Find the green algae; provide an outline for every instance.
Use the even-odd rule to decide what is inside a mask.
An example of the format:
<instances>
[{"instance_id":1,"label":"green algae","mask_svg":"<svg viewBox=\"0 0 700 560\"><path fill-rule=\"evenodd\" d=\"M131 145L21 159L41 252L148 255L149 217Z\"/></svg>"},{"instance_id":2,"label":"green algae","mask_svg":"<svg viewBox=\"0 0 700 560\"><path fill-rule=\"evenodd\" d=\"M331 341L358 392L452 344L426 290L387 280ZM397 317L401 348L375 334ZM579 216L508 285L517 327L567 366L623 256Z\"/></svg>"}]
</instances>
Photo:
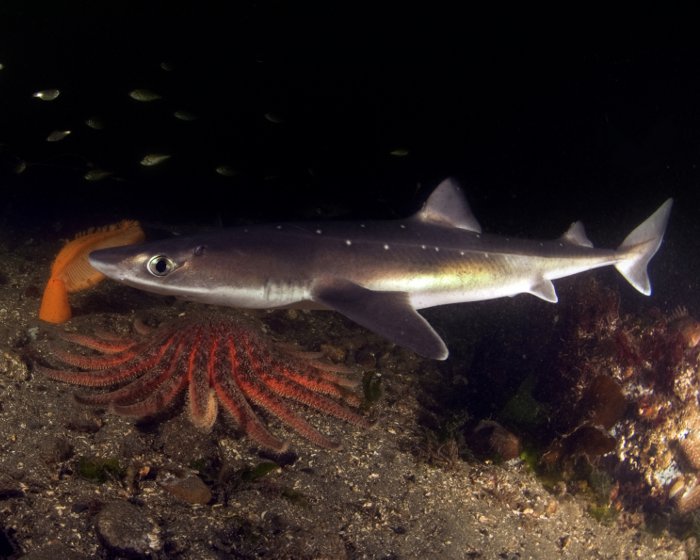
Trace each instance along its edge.
<instances>
[{"instance_id":1,"label":"green algae","mask_svg":"<svg viewBox=\"0 0 700 560\"><path fill-rule=\"evenodd\" d=\"M126 471L121 467L117 458L80 457L78 460L77 471L80 477L95 483L103 483L109 480L121 479Z\"/></svg>"},{"instance_id":2,"label":"green algae","mask_svg":"<svg viewBox=\"0 0 700 560\"><path fill-rule=\"evenodd\" d=\"M371 404L378 402L381 398L383 393L382 386L382 378L379 373L373 371L364 373L362 383L365 402Z\"/></svg>"}]
</instances>

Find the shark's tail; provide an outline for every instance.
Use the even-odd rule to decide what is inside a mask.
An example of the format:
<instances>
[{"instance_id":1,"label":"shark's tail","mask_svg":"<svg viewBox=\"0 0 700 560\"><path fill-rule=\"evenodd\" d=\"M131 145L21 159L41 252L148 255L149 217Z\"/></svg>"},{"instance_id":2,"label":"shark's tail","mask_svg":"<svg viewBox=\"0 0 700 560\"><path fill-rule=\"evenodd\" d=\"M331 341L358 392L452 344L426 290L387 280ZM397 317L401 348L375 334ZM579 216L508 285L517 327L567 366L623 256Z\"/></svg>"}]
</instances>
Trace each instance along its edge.
<instances>
[{"instance_id":1,"label":"shark's tail","mask_svg":"<svg viewBox=\"0 0 700 560\"><path fill-rule=\"evenodd\" d=\"M660 247L669 217L673 200L669 197L655 212L628 235L618 249L625 257L614 266L631 285L645 295L651 295L651 285L647 270L647 265Z\"/></svg>"}]
</instances>

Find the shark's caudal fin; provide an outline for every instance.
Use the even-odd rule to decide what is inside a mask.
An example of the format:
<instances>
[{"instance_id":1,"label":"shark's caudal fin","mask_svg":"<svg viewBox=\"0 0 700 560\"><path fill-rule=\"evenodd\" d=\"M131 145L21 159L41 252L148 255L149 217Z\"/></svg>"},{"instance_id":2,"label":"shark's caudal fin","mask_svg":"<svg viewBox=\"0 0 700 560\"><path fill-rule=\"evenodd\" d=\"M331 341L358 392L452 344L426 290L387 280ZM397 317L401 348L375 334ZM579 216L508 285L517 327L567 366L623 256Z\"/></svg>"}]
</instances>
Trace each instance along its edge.
<instances>
[{"instance_id":1,"label":"shark's caudal fin","mask_svg":"<svg viewBox=\"0 0 700 560\"><path fill-rule=\"evenodd\" d=\"M645 295L651 295L651 286L647 271L647 265L660 247L669 217L673 201L669 198L648 218L628 235L618 249L622 253L627 253L626 258L615 265L616 268L632 286Z\"/></svg>"}]
</instances>

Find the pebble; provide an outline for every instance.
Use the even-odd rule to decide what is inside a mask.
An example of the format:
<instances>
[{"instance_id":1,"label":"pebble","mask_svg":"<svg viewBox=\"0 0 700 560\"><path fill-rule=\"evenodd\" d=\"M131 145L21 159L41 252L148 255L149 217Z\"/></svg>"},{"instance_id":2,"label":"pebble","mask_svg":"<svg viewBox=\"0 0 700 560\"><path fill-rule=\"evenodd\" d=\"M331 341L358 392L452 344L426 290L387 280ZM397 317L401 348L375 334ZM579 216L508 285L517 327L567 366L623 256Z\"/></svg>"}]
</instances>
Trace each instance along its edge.
<instances>
[{"instance_id":1,"label":"pebble","mask_svg":"<svg viewBox=\"0 0 700 560\"><path fill-rule=\"evenodd\" d=\"M4 500L12 498L16 498L24 496L24 490L20 482L8 474L0 471L0 500Z\"/></svg>"},{"instance_id":2,"label":"pebble","mask_svg":"<svg viewBox=\"0 0 700 560\"><path fill-rule=\"evenodd\" d=\"M97 516L96 525L97 534L105 548L116 555L123 555L129 557L149 557L163 549L163 542L160 529L156 523L145 514L142 509L127 502L114 502L105 506Z\"/></svg>"},{"instance_id":3,"label":"pebble","mask_svg":"<svg viewBox=\"0 0 700 560\"><path fill-rule=\"evenodd\" d=\"M376 369L377 365L377 353L373 347L366 346L357 351L355 358L355 363L357 363L360 368L366 371Z\"/></svg>"},{"instance_id":4,"label":"pebble","mask_svg":"<svg viewBox=\"0 0 700 560\"><path fill-rule=\"evenodd\" d=\"M29 377L29 371L26 364L18 355L11 351L2 349L4 350L0 350L0 374L14 381L26 381Z\"/></svg>"},{"instance_id":5,"label":"pebble","mask_svg":"<svg viewBox=\"0 0 700 560\"><path fill-rule=\"evenodd\" d=\"M73 447L67 439L60 437L47 437L39 442L38 447L39 453L44 461L48 464L58 463L70 459L73 455Z\"/></svg>"},{"instance_id":6,"label":"pebble","mask_svg":"<svg viewBox=\"0 0 700 560\"><path fill-rule=\"evenodd\" d=\"M341 363L345 362L347 355L347 349L337 344L325 343L320 345L320 349L326 357L336 363Z\"/></svg>"},{"instance_id":7,"label":"pebble","mask_svg":"<svg viewBox=\"0 0 700 560\"><path fill-rule=\"evenodd\" d=\"M186 472L165 470L159 473L158 482L162 488L175 497L185 502L192 504L207 504L212 498L211 492L207 485L196 474Z\"/></svg>"},{"instance_id":8,"label":"pebble","mask_svg":"<svg viewBox=\"0 0 700 560\"><path fill-rule=\"evenodd\" d=\"M104 421L95 411L84 409L76 409L76 410L67 423L67 428L74 431L86 433L96 433L102 428Z\"/></svg>"}]
</instances>

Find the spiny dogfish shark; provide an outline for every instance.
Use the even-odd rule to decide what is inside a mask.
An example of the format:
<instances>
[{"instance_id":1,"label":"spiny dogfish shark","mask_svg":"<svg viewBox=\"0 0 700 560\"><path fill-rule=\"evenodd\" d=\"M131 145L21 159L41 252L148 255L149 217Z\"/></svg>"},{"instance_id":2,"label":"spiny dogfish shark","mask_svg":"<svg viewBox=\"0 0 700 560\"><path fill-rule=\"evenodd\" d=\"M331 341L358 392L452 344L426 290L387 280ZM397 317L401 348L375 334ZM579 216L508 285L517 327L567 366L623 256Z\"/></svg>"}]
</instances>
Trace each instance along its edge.
<instances>
[{"instance_id":1,"label":"spiny dogfish shark","mask_svg":"<svg viewBox=\"0 0 700 560\"><path fill-rule=\"evenodd\" d=\"M628 235L617 249L594 249L580 222L574 222L561 238L553 241L522 240L483 234L457 182L449 178L440 183L417 213L405 219L377 221L328 221L321 223L284 223L237 227L217 232L94 251L89 256L90 264L113 280L143 290L209 304L242 308L278 308L291 306L332 309L389 340L430 359L445 360L449 352L443 340L417 310L442 305L483 300L528 293L552 303L558 300L552 280L612 264L632 286L645 295L652 293L646 266L660 247L673 201L668 198L654 213Z\"/></svg>"}]
</instances>

